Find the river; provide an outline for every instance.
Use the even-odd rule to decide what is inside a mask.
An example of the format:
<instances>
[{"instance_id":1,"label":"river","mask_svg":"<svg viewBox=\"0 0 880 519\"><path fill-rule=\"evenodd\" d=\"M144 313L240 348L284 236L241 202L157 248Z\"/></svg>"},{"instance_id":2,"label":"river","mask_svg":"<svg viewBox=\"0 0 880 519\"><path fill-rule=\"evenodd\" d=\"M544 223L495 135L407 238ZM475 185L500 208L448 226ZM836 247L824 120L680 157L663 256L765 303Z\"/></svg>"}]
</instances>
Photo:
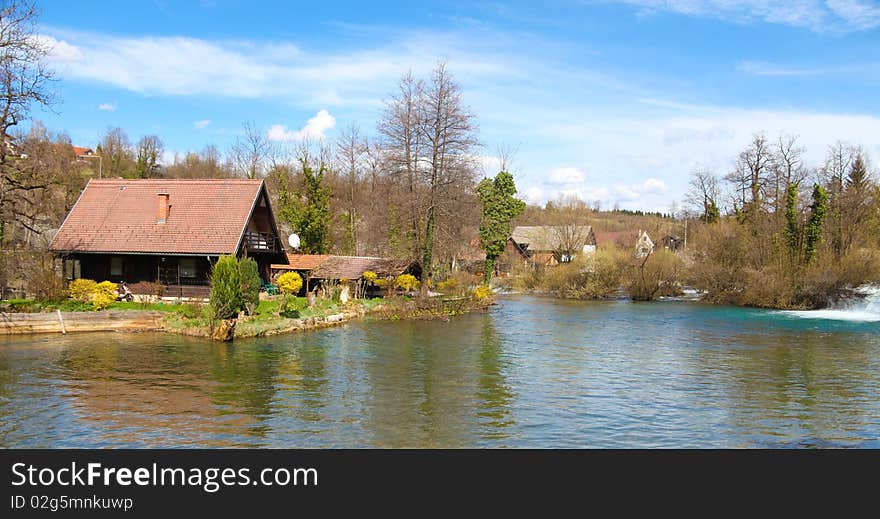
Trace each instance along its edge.
<instances>
[{"instance_id":1,"label":"river","mask_svg":"<svg viewBox=\"0 0 880 519\"><path fill-rule=\"evenodd\" d=\"M219 344L173 335L117 333L0 338L0 447L586 447L880 447L880 323L869 315L853 318L850 310L823 315L713 306L690 302L575 302L518 296L502 298L489 313L458 317L451 321L361 322L313 332Z\"/></svg>"}]
</instances>

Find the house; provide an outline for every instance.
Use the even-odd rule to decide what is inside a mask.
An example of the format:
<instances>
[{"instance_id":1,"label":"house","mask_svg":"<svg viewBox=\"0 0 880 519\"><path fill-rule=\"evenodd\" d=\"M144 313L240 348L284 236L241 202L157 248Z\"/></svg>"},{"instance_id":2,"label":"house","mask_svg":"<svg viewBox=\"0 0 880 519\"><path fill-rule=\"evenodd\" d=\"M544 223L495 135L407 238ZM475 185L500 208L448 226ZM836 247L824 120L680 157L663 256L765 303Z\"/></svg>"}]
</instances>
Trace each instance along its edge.
<instances>
[{"instance_id":1,"label":"house","mask_svg":"<svg viewBox=\"0 0 880 519\"><path fill-rule=\"evenodd\" d=\"M658 242L658 245L663 248L674 252L677 251L684 246L684 241L682 237L676 235L668 234L662 237Z\"/></svg>"},{"instance_id":2,"label":"house","mask_svg":"<svg viewBox=\"0 0 880 519\"><path fill-rule=\"evenodd\" d=\"M407 260L398 260L376 257L298 254L287 253L288 263L271 265L273 277L288 271L294 271L300 274L303 280L303 292L309 291L327 282L357 282L363 278L364 272L370 271L376 273L380 277L395 277L404 273L409 273L421 277L421 270L417 264Z\"/></svg>"},{"instance_id":3,"label":"house","mask_svg":"<svg viewBox=\"0 0 880 519\"><path fill-rule=\"evenodd\" d=\"M654 242L650 238L647 232L639 230L639 239L636 244L636 257L641 258L648 256L654 252Z\"/></svg>"},{"instance_id":4,"label":"house","mask_svg":"<svg viewBox=\"0 0 880 519\"><path fill-rule=\"evenodd\" d=\"M559 226L518 226L511 232L511 241L533 264L541 266L551 266L572 261L578 254L593 252L596 247L596 238L592 226L567 225Z\"/></svg>"},{"instance_id":5,"label":"house","mask_svg":"<svg viewBox=\"0 0 880 519\"><path fill-rule=\"evenodd\" d=\"M86 147L72 146L74 153L77 157L89 157L94 155L94 149Z\"/></svg>"},{"instance_id":6,"label":"house","mask_svg":"<svg viewBox=\"0 0 880 519\"><path fill-rule=\"evenodd\" d=\"M262 280L269 281L271 264L287 262L263 180L237 179L207 180L159 180L90 179L50 245L50 251L62 259L66 279L85 278L129 283L154 282L165 285L165 297L208 297L211 267L221 255L247 256L257 260Z\"/></svg>"},{"instance_id":7,"label":"house","mask_svg":"<svg viewBox=\"0 0 880 519\"><path fill-rule=\"evenodd\" d=\"M604 249L610 248L629 249L638 241L639 233L635 230L622 230L618 231L599 231L595 232L597 248Z\"/></svg>"}]
</instances>

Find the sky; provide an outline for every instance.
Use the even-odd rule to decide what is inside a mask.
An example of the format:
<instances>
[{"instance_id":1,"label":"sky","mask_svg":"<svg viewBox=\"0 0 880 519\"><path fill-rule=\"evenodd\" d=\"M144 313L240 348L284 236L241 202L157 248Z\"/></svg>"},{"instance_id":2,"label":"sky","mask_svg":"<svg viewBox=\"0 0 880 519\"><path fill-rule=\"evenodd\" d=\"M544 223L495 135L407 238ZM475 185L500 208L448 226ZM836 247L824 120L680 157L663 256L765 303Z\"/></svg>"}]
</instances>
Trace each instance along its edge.
<instances>
[{"instance_id":1,"label":"sky","mask_svg":"<svg viewBox=\"0 0 880 519\"><path fill-rule=\"evenodd\" d=\"M879 162L880 151L880 0L600 0L527 2L417 2L169 1L93 1L39 0L41 37L52 47L50 61L58 76L56 106L32 114L52 130L67 132L76 145L94 147L108 127L121 126L133 141L152 133L163 139L167 158L212 144L225 151L249 121L273 140L288 145L305 138L333 143L343 129L352 125L373 136L383 104L407 70L424 77L442 60L461 85L465 102L477 116L484 174L494 175L499 148L516 149L512 169L522 198L536 204L569 194L604 207L665 211L683 198L691 171L707 167L723 175L731 170L735 156L758 131L772 139L791 134L807 149L807 163L816 167L823 159L827 146L838 140L860 145Z\"/></svg>"}]
</instances>

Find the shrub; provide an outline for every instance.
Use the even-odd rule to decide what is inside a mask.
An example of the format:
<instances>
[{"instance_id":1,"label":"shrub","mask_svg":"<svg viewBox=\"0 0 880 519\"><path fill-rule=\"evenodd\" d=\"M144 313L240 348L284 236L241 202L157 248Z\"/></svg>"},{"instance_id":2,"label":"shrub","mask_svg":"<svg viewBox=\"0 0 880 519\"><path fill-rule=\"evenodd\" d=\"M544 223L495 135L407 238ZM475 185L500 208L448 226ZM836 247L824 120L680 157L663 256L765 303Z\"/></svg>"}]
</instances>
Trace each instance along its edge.
<instances>
[{"instance_id":1,"label":"shrub","mask_svg":"<svg viewBox=\"0 0 880 519\"><path fill-rule=\"evenodd\" d=\"M241 277L238 262L235 256L222 256L214 266L212 273L212 288L210 298L210 303L216 319L231 319L237 316L242 307L241 288Z\"/></svg>"},{"instance_id":2,"label":"shrub","mask_svg":"<svg viewBox=\"0 0 880 519\"><path fill-rule=\"evenodd\" d=\"M68 285L67 292L70 298L85 303L91 302L93 296L97 288L98 283L90 279L74 279Z\"/></svg>"},{"instance_id":3,"label":"shrub","mask_svg":"<svg viewBox=\"0 0 880 519\"><path fill-rule=\"evenodd\" d=\"M308 307L308 303L305 299L289 296L284 298L279 306L279 312L281 316L289 318L297 318L300 316L300 312Z\"/></svg>"},{"instance_id":4,"label":"shrub","mask_svg":"<svg viewBox=\"0 0 880 519\"><path fill-rule=\"evenodd\" d=\"M281 292L287 295L294 295L298 294L302 287L303 283L301 276L295 272L289 272L282 274L277 278L276 282Z\"/></svg>"},{"instance_id":5,"label":"shrub","mask_svg":"<svg viewBox=\"0 0 880 519\"><path fill-rule=\"evenodd\" d=\"M479 301L486 301L492 299L492 292L491 288L487 285L481 285L476 287L472 291L472 296Z\"/></svg>"},{"instance_id":6,"label":"shrub","mask_svg":"<svg viewBox=\"0 0 880 519\"><path fill-rule=\"evenodd\" d=\"M259 268L255 260L248 258L244 258L239 261L239 266L241 282L241 292L242 304L245 310L248 315L253 315L254 311L259 303L259 296L261 284L261 280L259 274Z\"/></svg>"},{"instance_id":7,"label":"shrub","mask_svg":"<svg viewBox=\"0 0 880 519\"><path fill-rule=\"evenodd\" d=\"M612 295L619 287L622 273L626 264L625 255L616 248L598 250L588 255L579 256L574 262L546 268L542 273L538 270L522 273L514 285L525 289L537 287L558 297L574 299L600 299Z\"/></svg>"},{"instance_id":8,"label":"shrub","mask_svg":"<svg viewBox=\"0 0 880 519\"><path fill-rule=\"evenodd\" d=\"M406 291L413 291L419 288L419 283L418 279L414 276L410 274L402 274L397 276L394 283L395 286L402 289Z\"/></svg>"},{"instance_id":9,"label":"shrub","mask_svg":"<svg viewBox=\"0 0 880 519\"><path fill-rule=\"evenodd\" d=\"M378 276L375 272L371 271L365 271L363 274L363 278L365 282L369 285L374 283L378 278Z\"/></svg>"},{"instance_id":10,"label":"shrub","mask_svg":"<svg viewBox=\"0 0 880 519\"><path fill-rule=\"evenodd\" d=\"M437 283L437 288L440 292L445 293L454 293L458 287L457 279L451 278L446 279Z\"/></svg>"},{"instance_id":11,"label":"shrub","mask_svg":"<svg viewBox=\"0 0 880 519\"><path fill-rule=\"evenodd\" d=\"M118 285L110 281L105 281L96 284L94 292L91 298L92 307L96 310L101 310L107 308L116 300Z\"/></svg>"},{"instance_id":12,"label":"shrub","mask_svg":"<svg viewBox=\"0 0 880 519\"><path fill-rule=\"evenodd\" d=\"M626 286L631 298L638 301L650 301L659 296L670 295L677 295L680 291L680 282L682 266L682 260L672 252L665 250L660 250L642 259L637 259L634 265L627 271Z\"/></svg>"},{"instance_id":13,"label":"shrub","mask_svg":"<svg viewBox=\"0 0 880 519\"><path fill-rule=\"evenodd\" d=\"M134 299L140 303L142 307L146 307L150 303L161 299L165 292L165 285L156 282L142 281L128 286L134 297Z\"/></svg>"}]
</instances>

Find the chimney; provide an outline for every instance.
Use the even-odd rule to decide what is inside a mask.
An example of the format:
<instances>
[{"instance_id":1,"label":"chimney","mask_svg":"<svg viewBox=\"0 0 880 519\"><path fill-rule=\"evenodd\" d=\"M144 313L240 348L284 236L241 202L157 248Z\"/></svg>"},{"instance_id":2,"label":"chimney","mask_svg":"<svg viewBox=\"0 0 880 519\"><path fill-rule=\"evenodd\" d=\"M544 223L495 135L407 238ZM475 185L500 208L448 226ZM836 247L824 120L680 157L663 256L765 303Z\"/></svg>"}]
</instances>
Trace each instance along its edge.
<instances>
[{"instance_id":1,"label":"chimney","mask_svg":"<svg viewBox=\"0 0 880 519\"><path fill-rule=\"evenodd\" d=\"M166 223L170 210L170 194L165 193L161 193L157 195L157 224L162 224Z\"/></svg>"}]
</instances>

